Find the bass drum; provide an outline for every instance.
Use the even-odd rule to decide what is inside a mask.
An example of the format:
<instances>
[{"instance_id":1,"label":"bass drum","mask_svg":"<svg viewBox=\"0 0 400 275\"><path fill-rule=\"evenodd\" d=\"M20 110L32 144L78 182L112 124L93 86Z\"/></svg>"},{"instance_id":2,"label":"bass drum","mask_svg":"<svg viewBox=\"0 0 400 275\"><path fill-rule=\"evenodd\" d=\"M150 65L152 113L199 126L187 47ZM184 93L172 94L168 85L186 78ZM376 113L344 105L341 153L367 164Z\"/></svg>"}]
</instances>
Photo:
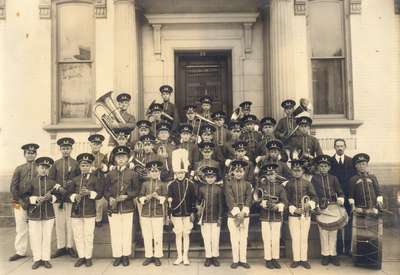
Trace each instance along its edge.
<instances>
[{"instance_id":1,"label":"bass drum","mask_svg":"<svg viewBox=\"0 0 400 275\"><path fill-rule=\"evenodd\" d=\"M355 266L365 267L373 269L381 269L382 263L382 246L383 224L383 220L381 215L373 215L353 212L352 243L352 259Z\"/></svg>"},{"instance_id":2,"label":"bass drum","mask_svg":"<svg viewBox=\"0 0 400 275\"><path fill-rule=\"evenodd\" d=\"M332 231L340 229L344 227L348 222L348 216L345 208L340 206L336 204L329 204L326 208L320 211L320 212L316 217L317 224L323 229L328 231Z\"/></svg>"}]
</instances>

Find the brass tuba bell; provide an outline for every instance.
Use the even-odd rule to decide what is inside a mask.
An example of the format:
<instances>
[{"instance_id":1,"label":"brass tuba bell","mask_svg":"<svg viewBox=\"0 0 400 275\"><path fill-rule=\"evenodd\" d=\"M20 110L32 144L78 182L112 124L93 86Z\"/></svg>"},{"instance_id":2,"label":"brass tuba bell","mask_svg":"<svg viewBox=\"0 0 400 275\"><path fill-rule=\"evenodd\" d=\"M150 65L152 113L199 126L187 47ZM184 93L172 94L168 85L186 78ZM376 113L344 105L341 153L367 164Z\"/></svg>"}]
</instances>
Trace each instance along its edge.
<instances>
[{"instance_id":1,"label":"brass tuba bell","mask_svg":"<svg viewBox=\"0 0 400 275\"><path fill-rule=\"evenodd\" d=\"M111 91L98 98L96 101L93 108L93 113L108 133L117 141L117 135L114 131L114 129L119 127L119 124L125 124L126 122L122 116L118 108L115 104L112 98L112 91Z\"/></svg>"}]
</instances>

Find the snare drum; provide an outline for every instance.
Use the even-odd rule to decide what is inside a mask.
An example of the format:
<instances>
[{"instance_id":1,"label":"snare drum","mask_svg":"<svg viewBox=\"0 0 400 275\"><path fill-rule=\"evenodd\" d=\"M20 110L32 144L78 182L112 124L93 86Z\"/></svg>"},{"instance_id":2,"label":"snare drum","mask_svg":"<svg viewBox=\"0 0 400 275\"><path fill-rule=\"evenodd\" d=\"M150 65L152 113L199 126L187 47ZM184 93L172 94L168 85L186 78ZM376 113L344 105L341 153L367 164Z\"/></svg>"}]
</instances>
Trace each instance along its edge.
<instances>
[{"instance_id":1,"label":"snare drum","mask_svg":"<svg viewBox=\"0 0 400 275\"><path fill-rule=\"evenodd\" d=\"M344 227L348 222L348 216L345 208L340 206L336 204L329 204L326 209L321 210L319 215L316 216L316 220L319 226L323 229L328 231L332 231L340 229Z\"/></svg>"}]
</instances>

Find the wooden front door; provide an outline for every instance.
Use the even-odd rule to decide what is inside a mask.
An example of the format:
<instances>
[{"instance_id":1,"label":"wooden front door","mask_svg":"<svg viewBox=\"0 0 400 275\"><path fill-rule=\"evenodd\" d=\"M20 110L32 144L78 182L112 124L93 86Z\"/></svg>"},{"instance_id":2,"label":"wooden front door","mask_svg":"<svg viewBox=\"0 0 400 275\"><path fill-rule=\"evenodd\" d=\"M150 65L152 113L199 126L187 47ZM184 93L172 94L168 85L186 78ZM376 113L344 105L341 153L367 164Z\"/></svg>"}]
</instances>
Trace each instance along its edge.
<instances>
[{"instance_id":1,"label":"wooden front door","mask_svg":"<svg viewBox=\"0 0 400 275\"><path fill-rule=\"evenodd\" d=\"M190 104L196 104L200 110L199 98L204 95L210 95L213 99L213 103L212 112L223 110L230 116L232 109L232 92L231 59L231 51L200 51L196 52L175 52L175 80L176 86L175 101L178 108L181 121L185 120L184 106Z\"/></svg>"}]
</instances>

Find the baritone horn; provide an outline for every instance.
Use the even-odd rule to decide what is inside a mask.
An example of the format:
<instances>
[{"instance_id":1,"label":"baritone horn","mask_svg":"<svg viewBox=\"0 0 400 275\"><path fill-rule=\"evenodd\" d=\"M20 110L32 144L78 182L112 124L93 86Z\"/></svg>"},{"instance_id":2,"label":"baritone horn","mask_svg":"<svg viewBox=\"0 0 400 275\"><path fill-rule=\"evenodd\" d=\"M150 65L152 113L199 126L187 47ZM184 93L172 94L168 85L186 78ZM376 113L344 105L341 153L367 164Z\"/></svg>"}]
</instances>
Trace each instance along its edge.
<instances>
[{"instance_id":1,"label":"baritone horn","mask_svg":"<svg viewBox=\"0 0 400 275\"><path fill-rule=\"evenodd\" d=\"M125 124L126 122L122 116L112 97L112 91L111 91L98 98L96 101L93 108L93 113L108 133L117 141L117 136L113 129L118 127L119 124Z\"/></svg>"}]
</instances>

